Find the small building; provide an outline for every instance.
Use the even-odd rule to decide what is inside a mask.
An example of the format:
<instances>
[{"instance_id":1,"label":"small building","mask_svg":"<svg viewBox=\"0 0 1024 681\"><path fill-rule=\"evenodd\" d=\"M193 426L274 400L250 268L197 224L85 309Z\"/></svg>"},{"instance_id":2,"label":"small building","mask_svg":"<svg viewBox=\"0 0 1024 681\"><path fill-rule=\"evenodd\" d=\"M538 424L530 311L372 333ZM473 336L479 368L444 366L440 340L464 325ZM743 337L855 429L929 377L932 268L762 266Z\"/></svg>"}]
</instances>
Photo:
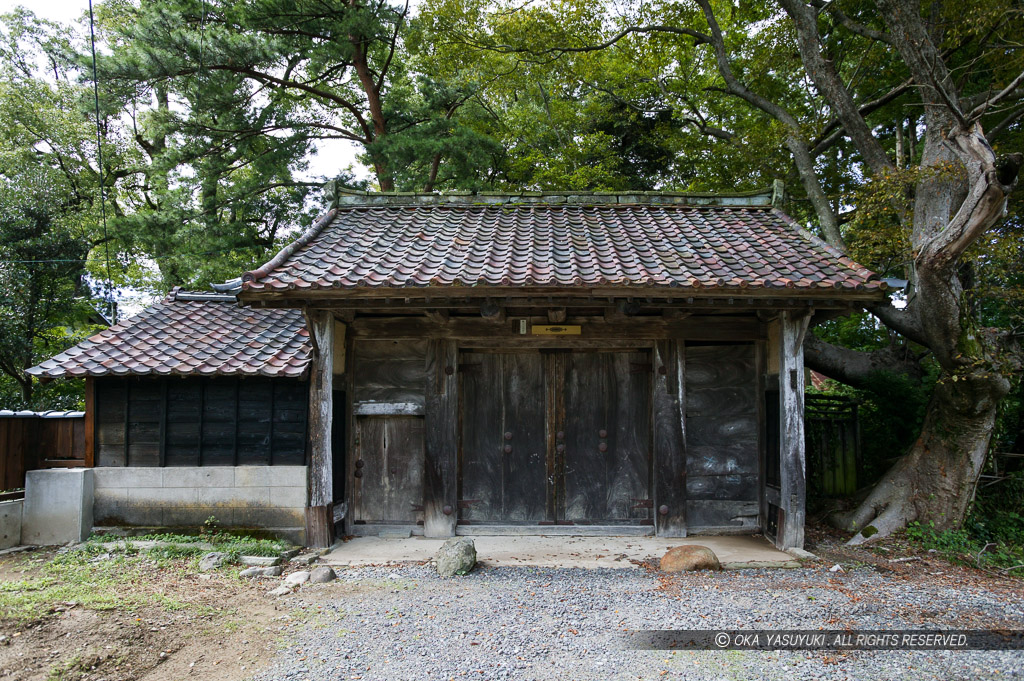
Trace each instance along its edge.
<instances>
[{"instance_id":1,"label":"small building","mask_svg":"<svg viewBox=\"0 0 1024 681\"><path fill-rule=\"evenodd\" d=\"M336 534L373 534L394 530L440 537L466 533L629 534L767 533L782 548L802 546L804 517L803 338L813 314L840 315L884 296L885 284L771 207L771 195L484 193L444 195L344 194L321 220L265 264L245 274L227 295L172 293L168 300L30 371L38 376L89 376L98 518L143 525L135 509L162 507L160 521L183 517L160 500L174 495L144 483L156 476L194 487L194 519L219 506L225 478L266 480L265 488L231 516L235 524L282 528L269 518L285 507L309 545L328 546ZM118 497L100 495L104 475L120 482ZM278 483L288 491L288 506L276 505ZM301 481L302 511L294 505Z\"/></svg>"},{"instance_id":2,"label":"small building","mask_svg":"<svg viewBox=\"0 0 1024 681\"><path fill-rule=\"evenodd\" d=\"M185 292L175 289L165 299L28 371L42 379L84 378L86 387L85 466L93 469L94 489L93 523L100 528L129 526L147 528L199 526L212 516L225 525L264 528L301 541L305 535L308 387L311 347L300 311L243 308L231 294Z\"/></svg>"}]
</instances>

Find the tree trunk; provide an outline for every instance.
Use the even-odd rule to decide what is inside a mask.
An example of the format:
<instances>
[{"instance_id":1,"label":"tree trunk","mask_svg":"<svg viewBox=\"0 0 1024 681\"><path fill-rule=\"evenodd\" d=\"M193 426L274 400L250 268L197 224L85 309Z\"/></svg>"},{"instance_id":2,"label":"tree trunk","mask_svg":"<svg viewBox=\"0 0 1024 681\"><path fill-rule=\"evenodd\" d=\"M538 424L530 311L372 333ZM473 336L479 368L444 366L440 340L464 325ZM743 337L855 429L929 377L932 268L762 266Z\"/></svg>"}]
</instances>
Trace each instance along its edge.
<instances>
[{"instance_id":1,"label":"tree trunk","mask_svg":"<svg viewBox=\"0 0 1024 681\"><path fill-rule=\"evenodd\" d=\"M858 533L848 543L860 544L875 536L885 536L915 520L932 523L938 530L958 527L968 510L986 457L999 402L1009 389L1009 381L982 368L954 380L948 377L937 386L929 403L921 435L906 454L877 483L866 500L851 513L834 516L832 520L839 528Z\"/></svg>"}]
</instances>

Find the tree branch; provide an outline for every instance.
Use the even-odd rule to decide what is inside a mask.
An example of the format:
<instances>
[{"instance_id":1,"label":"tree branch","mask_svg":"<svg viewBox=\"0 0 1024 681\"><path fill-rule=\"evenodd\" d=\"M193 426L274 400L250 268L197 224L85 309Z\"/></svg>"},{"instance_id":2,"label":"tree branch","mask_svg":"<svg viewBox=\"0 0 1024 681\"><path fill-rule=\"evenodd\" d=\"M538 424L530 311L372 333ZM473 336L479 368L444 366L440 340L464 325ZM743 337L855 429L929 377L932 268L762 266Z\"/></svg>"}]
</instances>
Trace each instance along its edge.
<instances>
[{"instance_id":1,"label":"tree branch","mask_svg":"<svg viewBox=\"0 0 1024 681\"><path fill-rule=\"evenodd\" d=\"M807 144L804 140L799 122L781 106L755 93L739 81L733 73L719 25L708 0L697 0L704 13L710 29L710 43L714 52L719 72L725 83L728 92L743 99L752 105L775 118L787 127L786 144L792 154L802 182L819 220L826 241L838 249L846 251L835 213L821 185Z\"/></svg>"},{"instance_id":2,"label":"tree branch","mask_svg":"<svg viewBox=\"0 0 1024 681\"><path fill-rule=\"evenodd\" d=\"M824 56L817 24L817 11L802 0L779 0L782 6L793 22L797 30L797 43L805 69L821 95L827 99L842 124L845 131L860 152L866 163L875 173L883 173L893 167L892 162L859 111L848 89L839 76L833 63Z\"/></svg>"},{"instance_id":3,"label":"tree branch","mask_svg":"<svg viewBox=\"0 0 1024 681\"><path fill-rule=\"evenodd\" d=\"M820 339L813 332L807 334L803 346L806 365L816 371L853 387L862 389L871 387L872 379L883 373L905 376L917 382L922 382L924 370L916 355L904 346L887 347L867 352L854 350L831 344Z\"/></svg>"}]
</instances>

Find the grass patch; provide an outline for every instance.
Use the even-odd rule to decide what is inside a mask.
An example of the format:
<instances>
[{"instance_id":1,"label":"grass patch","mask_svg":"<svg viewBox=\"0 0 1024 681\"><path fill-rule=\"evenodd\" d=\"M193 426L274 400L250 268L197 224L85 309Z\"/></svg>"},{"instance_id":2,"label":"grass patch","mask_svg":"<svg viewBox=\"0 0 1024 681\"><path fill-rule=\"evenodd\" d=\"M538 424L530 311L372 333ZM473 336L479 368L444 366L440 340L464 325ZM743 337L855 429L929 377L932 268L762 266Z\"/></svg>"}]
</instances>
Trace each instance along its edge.
<instances>
[{"instance_id":1,"label":"grass patch","mask_svg":"<svg viewBox=\"0 0 1024 681\"><path fill-rule=\"evenodd\" d=\"M985 537L976 532L972 532L969 524L962 529L954 530L936 530L932 524L924 525L916 521L909 524L906 531L906 536L923 549L932 551L949 562L995 570L1003 574L1020 578L1024 576L1024 546L995 537Z\"/></svg>"},{"instance_id":2,"label":"grass patch","mask_svg":"<svg viewBox=\"0 0 1024 681\"><path fill-rule=\"evenodd\" d=\"M136 546L139 542L157 541L162 544L147 549L146 554L155 560L163 560L189 558L197 558L211 551L223 552L228 554L230 562L236 562L241 555L275 557L290 548L290 544L283 540L259 538L219 531L211 533L184 534L178 533L155 533L117 540L106 536L93 536L87 545L100 547L103 543L116 543L116 547L112 549L108 547L102 550L128 554L138 553Z\"/></svg>"},{"instance_id":3,"label":"grass patch","mask_svg":"<svg viewBox=\"0 0 1024 681\"><path fill-rule=\"evenodd\" d=\"M40 567L38 576L18 581L0 582L0 619L33 620L55 612L57 607L66 607L70 604L97 610L127 609L134 610L145 605L156 604L173 609L188 607L186 603L177 601L164 595L136 588L141 583L150 580L154 569L152 562L141 556L115 555L102 559L94 551L78 550L57 555Z\"/></svg>"}]
</instances>

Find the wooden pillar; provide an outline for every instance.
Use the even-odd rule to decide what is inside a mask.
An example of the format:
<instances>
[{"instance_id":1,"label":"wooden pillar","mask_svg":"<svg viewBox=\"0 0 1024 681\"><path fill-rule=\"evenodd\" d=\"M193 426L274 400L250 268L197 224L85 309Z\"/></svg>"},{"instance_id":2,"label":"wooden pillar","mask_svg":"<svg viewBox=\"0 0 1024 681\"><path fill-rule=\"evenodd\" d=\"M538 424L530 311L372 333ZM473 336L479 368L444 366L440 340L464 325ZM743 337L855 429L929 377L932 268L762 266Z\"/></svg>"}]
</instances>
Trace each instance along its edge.
<instances>
[{"instance_id":1,"label":"wooden pillar","mask_svg":"<svg viewBox=\"0 0 1024 681\"><path fill-rule=\"evenodd\" d=\"M805 507L806 497L804 423L804 358L802 344L810 318L807 312L799 313L786 311L780 314L779 362L780 436L780 463L781 473L780 506L783 512L782 523L777 533L776 546L781 549L803 548L804 542Z\"/></svg>"},{"instance_id":2,"label":"wooden pillar","mask_svg":"<svg viewBox=\"0 0 1024 681\"><path fill-rule=\"evenodd\" d=\"M85 405L84 428L84 465L91 468L95 466L95 428L97 416L96 407L96 392L95 379L88 376L85 380Z\"/></svg>"},{"instance_id":3,"label":"wooden pillar","mask_svg":"<svg viewBox=\"0 0 1024 681\"><path fill-rule=\"evenodd\" d=\"M683 395L684 386L682 345L679 341L661 340L655 344L653 361L654 371L653 391L654 433L653 451L655 474L653 507L656 529L659 536L686 537L686 455L682 416L684 404Z\"/></svg>"},{"instance_id":4,"label":"wooden pillar","mask_svg":"<svg viewBox=\"0 0 1024 681\"><path fill-rule=\"evenodd\" d=\"M306 542L307 546L323 548L331 546L334 538L332 458L331 438L333 405L333 352L334 318L329 311L310 311L307 316L309 331L313 340L314 354L311 370L309 410L310 458L308 468L308 486L309 502L306 511Z\"/></svg>"},{"instance_id":5,"label":"wooden pillar","mask_svg":"<svg viewBox=\"0 0 1024 681\"><path fill-rule=\"evenodd\" d=\"M456 474L458 433L457 356L457 345L453 340L435 339L429 342L426 361L425 430L424 509L424 534L428 537L454 537L458 512Z\"/></svg>"}]
</instances>

